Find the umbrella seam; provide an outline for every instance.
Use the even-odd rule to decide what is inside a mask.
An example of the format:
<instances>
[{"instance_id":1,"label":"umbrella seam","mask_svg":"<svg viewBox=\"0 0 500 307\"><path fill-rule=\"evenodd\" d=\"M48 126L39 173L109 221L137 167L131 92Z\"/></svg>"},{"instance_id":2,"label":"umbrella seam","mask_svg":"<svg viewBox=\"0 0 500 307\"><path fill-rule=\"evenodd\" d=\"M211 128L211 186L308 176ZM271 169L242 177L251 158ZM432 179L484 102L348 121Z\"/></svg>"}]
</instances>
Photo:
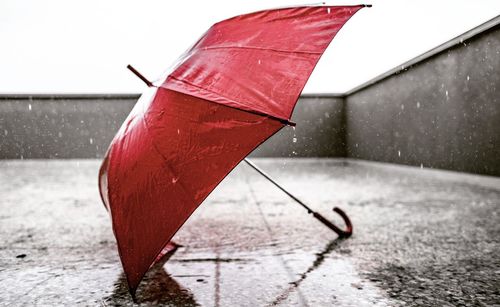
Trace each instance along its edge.
<instances>
[{"instance_id":1,"label":"umbrella seam","mask_svg":"<svg viewBox=\"0 0 500 307\"><path fill-rule=\"evenodd\" d=\"M198 48L195 50L204 51L208 50L229 49L247 49L252 50L269 51L282 53L286 53L307 54L321 54L324 52L310 51L301 51L283 50L279 49L265 48L250 46L215 46L213 47L206 47Z\"/></svg>"},{"instance_id":2,"label":"umbrella seam","mask_svg":"<svg viewBox=\"0 0 500 307\"><path fill-rule=\"evenodd\" d=\"M161 157L164 161L167 161L168 160L161 152L156 145L152 137L151 139L151 143L153 148ZM143 115L142 119L146 132L150 137L150 129L144 116ZM189 194L187 189L186 188L182 183L182 181L179 183L184 191L188 194ZM168 168L173 175L180 175L176 173L169 165Z\"/></svg>"}]
</instances>

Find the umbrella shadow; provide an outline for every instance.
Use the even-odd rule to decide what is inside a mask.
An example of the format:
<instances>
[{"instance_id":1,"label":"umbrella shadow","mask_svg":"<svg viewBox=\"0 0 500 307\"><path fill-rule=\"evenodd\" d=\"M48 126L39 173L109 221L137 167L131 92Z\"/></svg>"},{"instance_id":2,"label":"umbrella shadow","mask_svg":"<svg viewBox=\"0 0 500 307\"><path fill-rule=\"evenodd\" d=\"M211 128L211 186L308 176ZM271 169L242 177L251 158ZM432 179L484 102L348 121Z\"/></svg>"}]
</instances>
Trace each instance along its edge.
<instances>
[{"instance_id":1,"label":"umbrella shadow","mask_svg":"<svg viewBox=\"0 0 500 307\"><path fill-rule=\"evenodd\" d=\"M286 300L300 285L308 276L312 272L319 268L329 254L339 246L341 242L345 240L344 238L337 238L330 241L321 252L317 253L312 265L304 272L299 275L300 277L295 281L289 283L288 287L269 304L266 306L276 306L280 304Z\"/></svg>"},{"instance_id":2,"label":"umbrella shadow","mask_svg":"<svg viewBox=\"0 0 500 307\"><path fill-rule=\"evenodd\" d=\"M164 265L175 252L175 250L165 255L161 260L152 266L142 281L140 286L137 290L135 304L170 306L201 306L196 301L194 295L188 290L181 285L164 269ZM102 301L103 305L108 306L116 306L133 305L134 302L129 293L125 274L122 272L115 284L113 293L108 297Z\"/></svg>"}]
</instances>

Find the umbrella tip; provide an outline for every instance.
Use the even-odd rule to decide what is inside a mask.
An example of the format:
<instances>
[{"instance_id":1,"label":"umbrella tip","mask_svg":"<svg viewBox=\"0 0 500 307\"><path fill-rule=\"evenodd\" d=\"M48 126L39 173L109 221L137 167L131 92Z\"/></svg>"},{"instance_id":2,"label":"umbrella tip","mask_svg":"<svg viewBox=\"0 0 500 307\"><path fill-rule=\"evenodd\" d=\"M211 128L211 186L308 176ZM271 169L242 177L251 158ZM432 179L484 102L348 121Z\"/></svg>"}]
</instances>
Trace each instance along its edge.
<instances>
[{"instance_id":1,"label":"umbrella tip","mask_svg":"<svg viewBox=\"0 0 500 307\"><path fill-rule=\"evenodd\" d=\"M149 87L153 87L154 86L151 81L150 81L146 78L133 67L133 66L129 64L128 63L127 68L131 71L140 79Z\"/></svg>"},{"instance_id":2,"label":"umbrella tip","mask_svg":"<svg viewBox=\"0 0 500 307\"><path fill-rule=\"evenodd\" d=\"M129 288L129 292L131 296L134 303L137 303L136 292L137 288Z\"/></svg>"},{"instance_id":3,"label":"umbrella tip","mask_svg":"<svg viewBox=\"0 0 500 307\"><path fill-rule=\"evenodd\" d=\"M363 4L364 7L370 7L368 8L372 7L372 4Z\"/></svg>"}]
</instances>

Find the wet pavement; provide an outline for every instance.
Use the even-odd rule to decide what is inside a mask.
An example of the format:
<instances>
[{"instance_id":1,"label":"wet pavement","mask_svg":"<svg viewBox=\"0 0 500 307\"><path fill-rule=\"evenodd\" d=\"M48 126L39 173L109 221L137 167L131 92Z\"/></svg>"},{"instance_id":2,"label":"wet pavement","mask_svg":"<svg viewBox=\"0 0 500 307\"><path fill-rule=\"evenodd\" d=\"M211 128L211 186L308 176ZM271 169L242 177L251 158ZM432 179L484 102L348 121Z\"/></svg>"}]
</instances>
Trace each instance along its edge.
<instances>
[{"instance_id":1,"label":"wet pavement","mask_svg":"<svg viewBox=\"0 0 500 307\"><path fill-rule=\"evenodd\" d=\"M96 180L99 160L0 161L0 306L38 306L77 305L104 306L164 305L172 306L500 306L500 178L489 177L368 162L334 159L253 159L256 163L309 205L340 224L341 220L330 211L333 206L341 206L350 216L354 225L354 236L346 240L337 240L335 234L306 214L305 210L293 202L248 166L243 164L236 168L210 196L175 237L176 242L183 245L170 255L168 261L154 266L138 288L136 305L128 294L108 216L99 199Z\"/></svg>"}]
</instances>

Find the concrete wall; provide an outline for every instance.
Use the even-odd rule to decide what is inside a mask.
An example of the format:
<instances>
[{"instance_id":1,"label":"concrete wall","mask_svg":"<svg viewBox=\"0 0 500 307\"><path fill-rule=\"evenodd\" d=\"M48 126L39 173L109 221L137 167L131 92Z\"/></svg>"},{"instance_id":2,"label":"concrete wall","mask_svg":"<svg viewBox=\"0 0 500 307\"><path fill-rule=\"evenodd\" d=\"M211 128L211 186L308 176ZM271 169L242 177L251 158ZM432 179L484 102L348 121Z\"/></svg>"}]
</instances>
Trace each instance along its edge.
<instances>
[{"instance_id":1,"label":"concrete wall","mask_svg":"<svg viewBox=\"0 0 500 307\"><path fill-rule=\"evenodd\" d=\"M94 95L76 96L38 96L6 96L0 97L0 158L5 159L32 158L90 158L101 157L106 150L113 136L137 100L137 95L125 95L103 96Z\"/></svg>"},{"instance_id":2,"label":"concrete wall","mask_svg":"<svg viewBox=\"0 0 500 307\"><path fill-rule=\"evenodd\" d=\"M305 95L300 98L293 114L292 121L296 123L296 127L285 127L278 133L272 137L253 152L251 156L292 157L345 157L345 140L343 102L343 98L332 96L321 96Z\"/></svg>"},{"instance_id":3,"label":"concrete wall","mask_svg":"<svg viewBox=\"0 0 500 307\"><path fill-rule=\"evenodd\" d=\"M498 25L488 31L415 65L406 71L391 76L347 96L346 101L347 156L354 158L454 170L493 175L500 175L500 29Z\"/></svg>"},{"instance_id":4,"label":"concrete wall","mask_svg":"<svg viewBox=\"0 0 500 307\"><path fill-rule=\"evenodd\" d=\"M138 99L138 95L66 95L51 96L5 95L0 97L0 159L39 158L91 158L102 157L115 133ZM341 120L343 103L341 98L305 96L301 98L295 110L293 119L297 124L297 128L286 127L260 147L253 156L341 156L345 154L344 134Z\"/></svg>"}]
</instances>

